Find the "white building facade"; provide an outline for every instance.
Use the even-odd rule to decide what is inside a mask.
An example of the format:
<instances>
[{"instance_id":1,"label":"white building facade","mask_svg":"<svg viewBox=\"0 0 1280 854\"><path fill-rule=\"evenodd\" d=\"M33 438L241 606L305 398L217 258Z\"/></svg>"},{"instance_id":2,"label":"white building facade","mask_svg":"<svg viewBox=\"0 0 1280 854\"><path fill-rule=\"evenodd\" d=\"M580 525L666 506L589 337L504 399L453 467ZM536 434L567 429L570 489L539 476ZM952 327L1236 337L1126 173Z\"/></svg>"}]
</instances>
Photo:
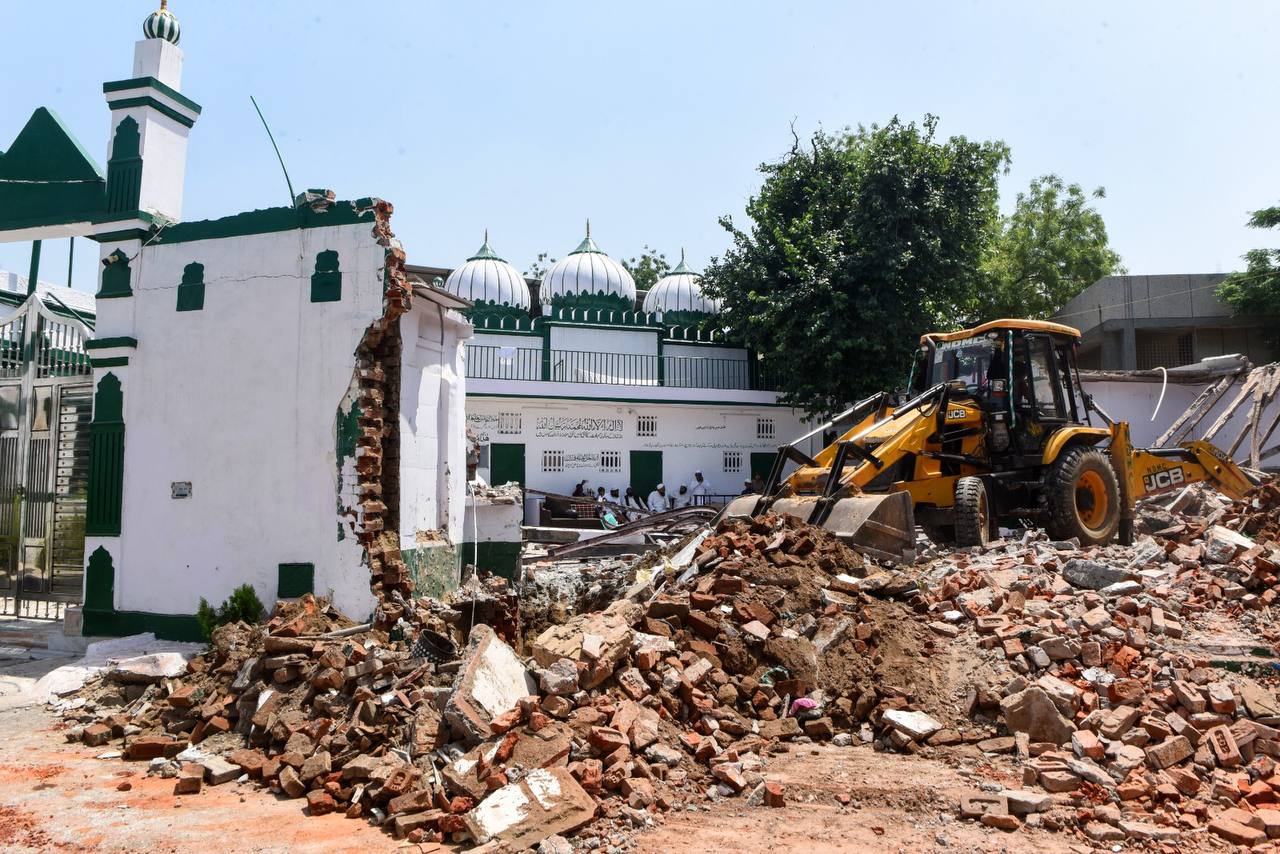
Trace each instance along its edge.
<instances>
[{"instance_id":1,"label":"white building facade","mask_svg":"<svg viewBox=\"0 0 1280 854\"><path fill-rule=\"evenodd\" d=\"M672 497L700 471L710 486L705 502L719 504L740 493L754 473L766 477L780 445L807 431L802 414L779 402L779 391L762 372L758 359L715 322L720 306L702 293L698 276L682 261L646 294L639 295L628 271L596 246L588 231L586 239L535 283L536 300L522 275L498 256L488 243L444 280L446 290L476 303L470 314L476 333L467 346L467 423L481 445L479 473L493 484L514 480L538 490L569 495L581 480L624 494L629 486L643 499L661 482ZM526 500L526 522L538 523L537 495ZM411 268L412 274L427 278L425 268Z\"/></svg>"}]
</instances>

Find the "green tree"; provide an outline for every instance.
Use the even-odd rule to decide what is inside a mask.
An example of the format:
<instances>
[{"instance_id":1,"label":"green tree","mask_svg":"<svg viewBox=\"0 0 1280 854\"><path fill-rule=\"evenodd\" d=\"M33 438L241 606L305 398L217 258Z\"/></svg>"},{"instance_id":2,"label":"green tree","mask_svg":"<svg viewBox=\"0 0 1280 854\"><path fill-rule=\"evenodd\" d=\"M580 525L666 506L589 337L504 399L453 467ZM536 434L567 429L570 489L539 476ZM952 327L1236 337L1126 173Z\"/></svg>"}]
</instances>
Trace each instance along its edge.
<instances>
[{"instance_id":1,"label":"green tree","mask_svg":"<svg viewBox=\"0 0 1280 854\"><path fill-rule=\"evenodd\" d=\"M1061 178L1052 174L1033 179L1027 192L1018 194L1014 212L1000 221L984 265L991 284L980 291L973 313L976 320L983 321L1003 317L1047 318L1101 276L1124 272L1119 255L1110 248L1104 219L1089 201L1106 197L1101 186L1087 195L1079 184L1065 184Z\"/></svg>"},{"instance_id":2,"label":"green tree","mask_svg":"<svg viewBox=\"0 0 1280 854\"><path fill-rule=\"evenodd\" d=\"M530 264L524 275L529 278L540 280L550 268L558 260L546 252L540 252L537 256L536 260Z\"/></svg>"},{"instance_id":3,"label":"green tree","mask_svg":"<svg viewBox=\"0 0 1280 854\"><path fill-rule=\"evenodd\" d=\"M759 192L747 202L750 230L737 229L729 216L720 218L733 243L722 259L713 259L703 275L704 289L725 302L724 321L767 360L769 371L787 378L784 400L811 413L829 413L874 391L901 387L920 335L932 328L954 328L983 282L981 264L998 216L997 181L1009 158L1008 147L1001 141L975 142L960 136L937 140L937 118L930 115L919 125L894 119L885 125L831 134L819 131L804 148L797 139L784 159L758 167L765 177Z\"/></svg>"},{"instance_id":4,"label":"green tree","mask_svg":"<svg viewBox=\"0 0 1280 854\"><path fill-rule=\"evenodd\" d=\"M1237 315L1280 315L1280 249L1259 248L1245 254L1246 267L1244 271L1231 273L1226 277L1217 290L1218 297L1228 304ZM1280 228L1280 206L1253 211L1247 225L1256 228Z\"/></svg>"},{"instance_id":5,"label":"green tree","mask_svg":"<svg viewBox=\"0 0 1280 854\"><path fill-rule=\"evenodd\" d=\"M647 291L670 270L671 266L666 259L665 255L650 247L646 243L640 256L621 260L622 265L632 275L638 290Z\"/></svg>"}]
</instances>

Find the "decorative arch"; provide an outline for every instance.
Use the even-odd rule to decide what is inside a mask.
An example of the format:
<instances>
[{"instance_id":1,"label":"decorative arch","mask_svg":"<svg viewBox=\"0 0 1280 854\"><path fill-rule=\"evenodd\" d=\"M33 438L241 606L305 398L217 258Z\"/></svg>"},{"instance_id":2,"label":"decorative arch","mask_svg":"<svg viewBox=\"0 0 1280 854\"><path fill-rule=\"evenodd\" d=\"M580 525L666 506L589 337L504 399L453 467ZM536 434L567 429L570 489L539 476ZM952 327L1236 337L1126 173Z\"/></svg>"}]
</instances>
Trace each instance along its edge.
<instances>
[{"instance_id":1,"label":"decorative arch","mask_svg":"<svg viewBox=\"0 0 1280 854\"><path fill-rule=\"evenodd\" d=\"M339 267L339 253L335 250L323 250L316 255L315 270L311 279L311 303L321 302L340 301L341 297L341 273Z\"/></svg>"},{"instance_id":2,"label":"decorative arch","mask_svg":"<svg viewBox=\"0 0 1280 854\"><path fill-rule=\"evenodd\" d=\"M120 212L136 210L139 205L143 161L140 152L140 131L137 121L131 116L125 116L116 127L113 137L112 154L107 165L107 212Z\"/></svg>"},{"instance_id":3,"label":"decorative arch","mask_svg":"<svg viewBox=\"0 0 1280 854\"><path fill-rule=\"evenodd\" d=\"M123 397L121 381L113 372L108 372L98 382L94 400L94 414L90 429L90 452L85 533L91 536L120 536L124 466L124 444Z\"/></svg>"}]
</instances>

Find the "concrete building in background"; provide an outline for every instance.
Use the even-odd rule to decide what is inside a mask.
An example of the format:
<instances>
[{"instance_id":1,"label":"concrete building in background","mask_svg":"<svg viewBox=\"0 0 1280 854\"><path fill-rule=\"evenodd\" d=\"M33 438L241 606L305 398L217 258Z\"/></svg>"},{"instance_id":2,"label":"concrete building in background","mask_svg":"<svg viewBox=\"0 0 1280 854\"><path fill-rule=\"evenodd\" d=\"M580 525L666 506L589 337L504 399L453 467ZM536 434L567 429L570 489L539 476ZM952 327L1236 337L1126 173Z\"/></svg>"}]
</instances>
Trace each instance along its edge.
<instances>
[{"instance_id":1,"label":"concrete building in background","mask_svg":"<svg viewBox=\"0 0 1280 854\"><path fill-rule=\"evenodd\" d=\"M112 122L105 174L51 111L40 107L0 158L0 241L33 241L30 281L38 281L41 242L83 236L98 243L99 273L93 317L53 303L57 289L28 287L18 307L6 292L0 300L0 392L15 397L14 418L30 447L59 447L57 465L17 465L29 455L0 435L0 483L17 497L23 536L3 551L21 579L39 578L51 549L32 544L40 519L78 533L84 564L83 633L107 636L151 631L168 638L197 639L201 633L194 616L201 597L217 606L240 584L251 584L264 604L314 591L359 621L371 615L377 592L439 594L456 583L466 470L464 341L472 335L465 300L405 276L404 251L390 228L391 205L378 199L337 200L332 192L308 189L287 206L192 222L181 222L187 136L202 110L181 91L182 54L176 17L163 7L146 19L129 78L103 85ZM58 420L85 427L65 441L49 432Z\"/></svg>"},{"instance_id":2,"label":"concrete building in background","mask_svg":"<svg viewBox=\"0 0 1280 854\"><path fill-rule=\"evenodd\" d=\"M1190 364L1215 356L1239 353L1255 364L1269 363L1280 357L1271 343L1280 331L1280 317L1235 316L1230 308L1214 294L1225 274L1176 274L1143 276L1132 275L1103 277L1079 294L1050 319L1080 329L1083 339L1079 355L1080 368L1096 370L1145 370Z\"/></svg>"}]
</instances>

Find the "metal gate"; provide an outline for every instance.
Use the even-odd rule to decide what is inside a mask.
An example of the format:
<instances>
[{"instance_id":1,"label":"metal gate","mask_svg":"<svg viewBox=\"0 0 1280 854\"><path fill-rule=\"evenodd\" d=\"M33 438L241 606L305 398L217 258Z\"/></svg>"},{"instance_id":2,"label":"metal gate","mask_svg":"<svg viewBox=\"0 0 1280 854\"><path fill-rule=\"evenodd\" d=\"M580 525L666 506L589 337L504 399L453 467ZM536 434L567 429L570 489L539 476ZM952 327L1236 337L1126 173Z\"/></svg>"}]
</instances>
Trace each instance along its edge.
<instances>
[{"instance_id":1,"label":"metal gate","mask_svg":"<svg viewBox=\"0 0 1280 854\"><path fill-rule=\"evenodd\" d=\"M84 536L92 396L91 365L83 343L93 332L80 317L59 317L34 294L21 305L0 314L0 615L34 618L60 619L67 604L82 601Z\"/></svg>"}]
</instances>

